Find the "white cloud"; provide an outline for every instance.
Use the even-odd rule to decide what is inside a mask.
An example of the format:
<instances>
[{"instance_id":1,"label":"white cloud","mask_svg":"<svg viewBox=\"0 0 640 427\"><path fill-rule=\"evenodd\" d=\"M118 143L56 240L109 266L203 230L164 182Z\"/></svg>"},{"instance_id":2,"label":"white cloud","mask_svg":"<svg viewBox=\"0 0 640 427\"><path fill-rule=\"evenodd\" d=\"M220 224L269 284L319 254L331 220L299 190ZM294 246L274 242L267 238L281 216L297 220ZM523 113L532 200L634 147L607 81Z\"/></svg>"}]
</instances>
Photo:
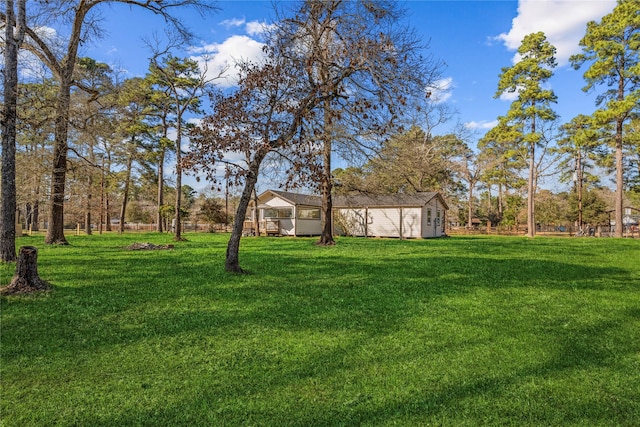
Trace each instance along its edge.
<instances>
[{"instance_id":1,"label":"white cloud","mask_svg":"<svg viewBox=\"0 0 640 427\"><path fill-rule=\"evenodd\" d=\"M431 101L437 104L443 103L449 100L452 96L452 90L455 86L452 77L449 77L438 80L431 85L426 88L427 93L430 93L429 97Z\"/></svg>"},{"instance_id":2,"label":"white cloud","mask_svg":"<svg viewBox=\"0 0 640 427\"><path fill-rule=\"evenodd\" d=\"M493 120L495 121L480 121L478 122L474 121L468 122L464 124L464 127L468 129L491 129L498 125L498 120Z\"/></svg>"},{"instance_id":3,"label":"white cloud","mask_svg":"<svg viewBox=\"0 0 640 427\"><path fill-rule=\"evenodd\" d=\"M245 29L248 35L255 36L265 33L271 26L265 22L256 21L252 21L246 23Z\"/></svg>"},{"instance_id":4,"label":"white cloud","mask_svg":"<svg viewBox=\"0 0 640 427\"><path fill-rule=\"evenodd\" d=\"M235 27L239 27L244 25L246 21L244 18L240 19L236 18L232 19L228 19L223 21L218 25L221 25L228 29Z\"/></svg>"},{"instance_id":5,"label":"white cloud","mask_svg":"<svg viewBox=\"0 0 640 427\"><path fill-rule=\"evenodd\" d=\"M560 66L567 64L570 56L580 52L579 42L586 32L586 23L593 20L598 21L605 15L611 12L616 4L615 0L519 0L518 15L513 19L511 28L509 32L498 35L496 39L501 41L510 50L517 50L526 35L540 31L544 32L549 42L557 48L556 58ZM513 56L516 62L517 57Z\"/></svg>"},{"instance_id":6,"label":"white cloud","mask_svg":"<svg viewBox=\"0 0 640 427\"><path fill-rule=\"evenodd\" d=\"M511 102L516 100L517 99L519 95L519 91L517 89L516 91L510 92L506 91L502 93L499 97L500 100L505 101Z\"/></svg>"},{"instance_id":7,"label":"white cloud","mask_svg":"<svg viewBox=\"0 0 640 427\"><path fill-rule=\"evenodd\" d=\"M235 35L228 38L223 43L215 43L191 49L192 52L201 54L193 58L199 62L201 69L206 69L210 78L217 76L222 72L223 79L217 82L220 86L227 87L235 85L238 77L238 72L235 66L239 61L260 61L263 57L263 43L249 37L240 35Z\"/></svg>"}]
</instances>

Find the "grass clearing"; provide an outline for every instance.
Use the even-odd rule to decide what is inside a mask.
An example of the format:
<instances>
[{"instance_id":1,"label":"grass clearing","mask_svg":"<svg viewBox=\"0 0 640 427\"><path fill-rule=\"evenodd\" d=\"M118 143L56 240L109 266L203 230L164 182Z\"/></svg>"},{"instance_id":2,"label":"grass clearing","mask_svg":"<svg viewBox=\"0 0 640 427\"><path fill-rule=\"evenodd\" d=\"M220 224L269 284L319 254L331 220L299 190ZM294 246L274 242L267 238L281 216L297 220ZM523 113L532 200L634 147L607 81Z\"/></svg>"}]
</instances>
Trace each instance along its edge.
<instances>
[{"instance_id":1,"label":"grass clearing","mask_svg":"<svg viewBox=\"0 0 640 427\"><path fill-rule=\"evenodd\" d=\"M187 234L188 242L176 242L174 250L130 251L123 249L134 242L170 243L170 235L138 234L69 237L70 247L48 247L35 237L20 238L18 244L39 246L39 275L56 289L47 295L1 298L0 372L1 376L0 426L80 425L103 426L123 425L260 426L515 425L640 426L640 240L483 237L457 237L435 240L402 240L339 238L337 247L316 247L312 238L248 238L242 241L241 264L253 274L234 276L223 271L227 234ZM0 265L0 283L7 284L13 273L13 266Z\"/></svg>"}]
</instances>

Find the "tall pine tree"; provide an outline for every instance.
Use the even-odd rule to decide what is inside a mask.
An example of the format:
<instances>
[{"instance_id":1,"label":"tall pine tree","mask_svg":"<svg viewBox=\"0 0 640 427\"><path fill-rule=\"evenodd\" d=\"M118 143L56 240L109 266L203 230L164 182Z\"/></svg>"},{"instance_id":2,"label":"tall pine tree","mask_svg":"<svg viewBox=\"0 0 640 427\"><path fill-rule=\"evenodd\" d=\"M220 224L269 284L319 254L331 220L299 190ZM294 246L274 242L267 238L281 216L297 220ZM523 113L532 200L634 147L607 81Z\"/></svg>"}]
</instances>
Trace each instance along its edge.
<instances>
[{"instance_id":1,"label":"tall pine tree","mask_svg":"<svg viewBox=\"0 0 640 427\"><path fill-rule=\"evenodd\" d=\"M536 166L535 158L537 145L541 142L542 138L540 122L554 120L558 116L550 106L557 101L553 90L545 88L545 84L553 74L552 70L556 65L555 55L556 51L555 47L548 42L543 32L537 32L525 36L518 50L519 60L513 66L503 68L495 98L499 97L505 93L514 93L518 96L512 103L506 117L507 122L521 125L522 133L521 142L527 146L529 167L528 178L527 237L535 237L535 193L537 185Z\"/></svg>"},{"instance_id":2,"label":"tall pine tree","mask_svg":"<svg viewBox=\"0 0 640 427\"><path fill-rule=\"evenodd\" d=\"M622 220L623 216L625 123L631 120L634 112L638 112L640 97L640 65L639 61L640 43L640 2L636 0L619 0L618 4L611 13L603 17L600 23L594 21L588 22L586 33L580 43L583 49L582 53L571 57L574 68L578 69L585 64L589 65L583 76L587 85L582 89L589 92L597 85L606 85L607 89L598 95L596 102L599 108L594 114L595 121L602 127L613 125L615 130L610 143L615 152L616 181L615 220L615 237L623 237Z\"/></svg>"}]
</instances>

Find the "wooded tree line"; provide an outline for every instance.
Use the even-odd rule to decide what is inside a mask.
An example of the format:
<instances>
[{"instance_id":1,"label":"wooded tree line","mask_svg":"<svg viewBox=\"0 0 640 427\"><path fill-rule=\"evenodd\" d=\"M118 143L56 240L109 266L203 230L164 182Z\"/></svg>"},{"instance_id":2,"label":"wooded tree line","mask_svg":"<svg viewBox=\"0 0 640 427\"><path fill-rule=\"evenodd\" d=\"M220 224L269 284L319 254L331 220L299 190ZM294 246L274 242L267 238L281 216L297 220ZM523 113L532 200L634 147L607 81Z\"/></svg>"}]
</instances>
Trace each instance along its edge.
<instances>
[{"instance_id":1,"label":"wooded tree line","mask_svg":"<svg viewBox=\"0 0 640 427\"><path fill-rule=\"evenodd\" d=\"M48 244L65 243L64 224L80 222L90 234L92 223L111 228L111 218L117 213L119 231L134 217L157 222L157 231L164 231L171 215L176 240L181 238L180 220L192 194L180 183L185 169L203 175L216 186L230 180L238 191L238 205L227 254L226 269L241 272L238 257L242 223L261 172L274 163L284 172L282 184L312 188L322 193L325 227L319 243L331 245L331 194L356 192L381 193L441 191L452 205L462 206L469 226L477 216L496 224L517 222L522 203L526 203L528 234L533 237L537 224L545 220L546 199L539 189L539 180L552 173L573 184L565 199L570 207L576 199L576 223L592 222L587 207L594 205L602 171L615 170L615 222L621 225L624 196L633 199L640 191L640 144L637 137L640 84L638 59L640 18L637 1L622 0L610 15L588 25L581 43L582 53L571 58L573 66L584 71L585 89L599 91L597 109L592 116L580 116L562 124L552 108L558 99L546 84L553 74L555 49L541 32L526 36L518 52L522 60L501 72L495 97L507 92L518 95L498 124L479 140L462 127L441 135L436 124L453 121L445 107L429 97L442 69L442 62L425 54L427 46L405 25L404 10L392 1L306 1L285 4L266 37L263 61L237 63L241 78L233 89L220 89L196 61L176 56L171 48L155 46L146 76L123 80L117 71L92 59L77 57L80 41L100 29L90 12L107 1L80 2L67 10L60 2L36 3L16 21L13 1L7 0L2 18L6 30L3 126L2 215L0 253L5 262L15 258L15 230L10 234L17 206L35 228L46 215ZM211 3L194 0L154 2L127 2L164 16L184 41L190 35L170 10L193 6L205 12L216 9ZM46 66L48 73L38 79L11 80L11 39L16 47L30 52ZM55 42L38 33L37 24L60 9L72 27L69 39ZM167 186L165 166L170 156L175 160L175 181ZM351 160L354 166L333 170L332 157ZM220 203L201 200L219 214Z\"/></svg>"}]
</instances>

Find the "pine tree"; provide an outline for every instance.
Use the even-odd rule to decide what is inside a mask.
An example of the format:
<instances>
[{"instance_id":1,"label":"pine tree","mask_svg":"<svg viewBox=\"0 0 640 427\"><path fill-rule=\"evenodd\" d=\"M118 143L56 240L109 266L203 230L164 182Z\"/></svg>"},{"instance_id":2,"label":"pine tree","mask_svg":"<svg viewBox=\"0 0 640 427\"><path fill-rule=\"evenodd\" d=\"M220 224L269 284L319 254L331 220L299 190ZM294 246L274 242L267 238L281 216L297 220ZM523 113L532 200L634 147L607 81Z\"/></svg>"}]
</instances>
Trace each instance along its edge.
<instances>
[{"instance_id":1,"label":"pine tree","mask_svg":"<svg viewBox=\"0 0 640 427\"><path fill-rule=\"evenodd\" d=\"M590 91L597 85L606 85L607 89L597 97L596 104L600 107L594 114L594 120L602 127L612 124L615 129L611 144L615 151L616 182L615 221L615 237L623 237L622 219L623 215L625 123L632 119L633 112L638 110L638 103L640 99L640 65L639 61L640 43L640 2L636 0L619 0L618 4L611 13L603 17L600 23L594 21L588 22L586 33L580 43L583 49L582 53L571 57L571 62L576 70L585 64L589 64L584 74L586 85L582 90Z\"/></svg>"},{"instance_id":2,"label":"pine tree","mask_svg":"<svg viewBox=\"0 0 640 427\"><path fill-rule=\"evenodd\" d=\"M553 74L552 70L556 65L555 55L556 51L555 47L548 42L543 32L537 32L525 36L518 50L519 59L517 63L510 67L503 68L495 98L499 97L505 93L514 93L518 96L512 103L506 117L507 122L521 124L522 142L528 149L529 172L528 177L527 236L534 237L536 224L535 219L535 193L537 185L535 154L537 147L542 140L542 136L540 122L556 120L557 115L550 106L557 101L553 90L545 88L545 84Z\"/></svg>"}]
</instances>

